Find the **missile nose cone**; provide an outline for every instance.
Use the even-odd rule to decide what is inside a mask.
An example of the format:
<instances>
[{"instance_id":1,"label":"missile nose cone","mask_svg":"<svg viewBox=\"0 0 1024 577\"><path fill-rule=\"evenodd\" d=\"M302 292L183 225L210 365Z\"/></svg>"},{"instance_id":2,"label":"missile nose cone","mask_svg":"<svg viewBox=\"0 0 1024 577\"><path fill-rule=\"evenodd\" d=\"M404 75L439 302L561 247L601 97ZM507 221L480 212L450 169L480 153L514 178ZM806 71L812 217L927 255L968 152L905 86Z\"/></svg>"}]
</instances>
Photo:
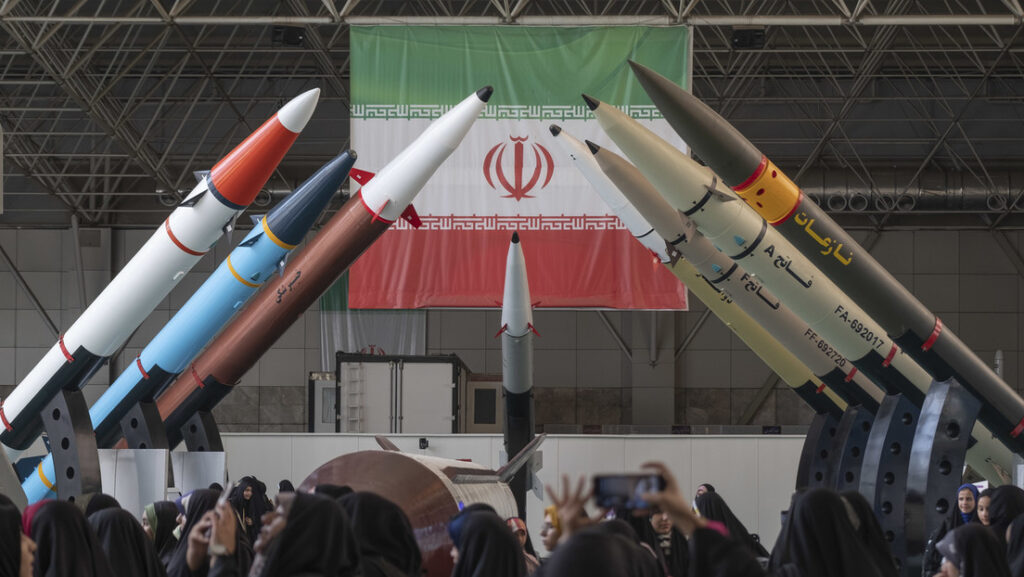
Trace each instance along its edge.
<instances>
[{"instance_id":1,"label":"missile nose cone","mask_svg":"<svg viewBox=\"0 0 1024 577\"><path fill-rule=\"evenodd\" d=\"M483 87L475 93L482 102L488 102L493 93L493 87L489 85Z\"/></svg>"},{"instance_id":2,"label":"missile nose cone","mask_svg":"<svg viewBox=\"0 0 1024 577\"><path fill-rule=\"evenodd\" d=\"M309 119L318 101L319 89L313 89L294 98L216 164L209 173L208 180L210 190L216 198L229 207L240 210L249 205L266 182Z\"/></svg>"},{"instance_id":3,"label":"missile nose cone","mask_svg":"<svg viewBox=\"0 0 1024 577\"><path fill-rule=\"evenodd\" d=\"M511 240L512 243L517 244L520 242L519 238L518 231L514 231Z\"/></svg>"},{"instance_id":4,"label":"missile nose cone","mask_svg":"<svg viewBox=\"0 0 1024 577\"><path fill-rule=\"evenodd\" d=\"M601 149L601 147L592 142L588 140L585 141L585 142L592 153L593 154L597 154Z\"/></svg>"},{"instance_id":5,"label":"missile nose cone","mask_svg":"<svg viewBox=\"0 0 1024 577\"><path fill-rule=\"evenodd\" d=\"M307 232L346 178L355 160L349 152L345 152L325 164L268 213L264 221L265 231L276 242L293 247L301 242Z\"/></svg>"},{"instance_id":6,"label":"missile nose cone","mask_svg":"<svg viewBox=\"0 0 1024 577\"><path fill-rule=\"evenodd\" d=\"M562 131L561 127L556 124L552 124L548 127L552 135L557 137L561 132Z\"/></svg>"},{"instance_id":7,"label":"missile nose cone","mask_svg":"<svg viewBox=\"0 0 1024 577\"><path fill-rule=\"evenodd\" d=\"M358 160L358 156L355 150L350 149L345 153L347 154L354 160Z\"/></svg>"},{"instance_id":8,"label":"missile nose cone","mask_svg":"<svg viewBox=\"0 0 1024 577\"><path fill-rule=\"evenodd\" d=\"M582 97L588 106L592 111L597 109L601 102L593 98L586 94L581 94Z\"/></svg>"},{"instance_id":9,"label":"missile nose cone","mask_svg":"<svg viewBox=\"0 0 1024 577\"><path fill-rule=\"evenodd\" d=\"M289 131L297 133L301 132L308 122L312 115L317 105L320 93L320 88L315 88L297 96L290 101L278 111L278 119Z\"/></svg>"}]
</instances>

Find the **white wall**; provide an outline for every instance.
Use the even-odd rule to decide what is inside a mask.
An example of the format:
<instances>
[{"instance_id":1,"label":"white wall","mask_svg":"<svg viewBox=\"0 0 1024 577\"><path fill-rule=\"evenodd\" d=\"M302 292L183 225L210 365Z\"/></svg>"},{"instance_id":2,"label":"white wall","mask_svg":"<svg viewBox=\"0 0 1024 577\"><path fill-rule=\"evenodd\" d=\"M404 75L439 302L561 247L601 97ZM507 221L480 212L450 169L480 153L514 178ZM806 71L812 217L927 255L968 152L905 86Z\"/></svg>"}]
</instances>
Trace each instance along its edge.
<instances>
[{"instance_id":1,"label":"white wall","mask_svg":"<svg viewBox=\"0 0 1024 577\"><path fill-rule=\"evenodd\" d=\"M553 484L564 474L574 476L633 471L647 460L663 460L678 477L683 493L691 496L699 483L711 482L750 531L760 534L766 547L771 548L780 527L780 512L788 506L794 483L803 436L641 436L549 435L542 447L543 465L538 477L545 483ZM255 475L266 483L273 494L280 479L290 479L296 486L310 473L325 462L348 452L379 449L372 435L225 433L223 437L231 481L246 475ZM419 435L388 435L390 439L404 451L448 458L466 459L498 469L502 440L500 435L428 435L429 448L421 451L418 446ZM530 496L528 506L528 524L535 543L540 544L538 534L545 500Z\"/></svg>"}]
</instances>

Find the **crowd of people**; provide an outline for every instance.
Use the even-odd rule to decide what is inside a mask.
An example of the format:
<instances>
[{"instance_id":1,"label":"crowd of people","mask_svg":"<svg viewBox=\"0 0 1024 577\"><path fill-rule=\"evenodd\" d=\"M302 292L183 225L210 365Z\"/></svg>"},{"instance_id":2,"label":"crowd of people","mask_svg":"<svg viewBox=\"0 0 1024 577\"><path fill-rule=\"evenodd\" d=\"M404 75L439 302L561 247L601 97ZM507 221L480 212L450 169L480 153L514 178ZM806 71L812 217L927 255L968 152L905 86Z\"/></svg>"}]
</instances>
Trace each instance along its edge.
<instances>
[{"instance_id":1,"label":"crowd of people","mask_svg":"<svg viewBox=\"0 0 1024 577\"><path fill-rule=\"evenodd\" d=\"M296 493L290 482L282 481L273 504L260 480L246 476L226 491L217 486L188 493L175 501L152 502L141 513L141 522L109 495L95 495L83 510L73 503L48 499L20 511L9 499L0 495L0 577L421 577L425 565L411 521L397 504L371 492L355 492L346 486L320 485L311 493ZM710 484L701 484L693 501L686 500L671 472L658 462L646 466L665 477L665 490L643 496L649 510L586 512L589 493L582 478L574 489L565 477L559 490L547 488L552 505L546 509L540 534L548 556L541 560L522 518L501 518L493 507L480 503L467 505L447 522L455 577L898 577L900 568L869 502L857 492L839 494L822 488L796 492L772 551L768 551L732 511L721 494ZM931 535L923 559L923 577L1024 577L1024 490L1008 485L980 492L970 483L957 490L955 506L943 524Z\"/></svg>"}]
</instances>

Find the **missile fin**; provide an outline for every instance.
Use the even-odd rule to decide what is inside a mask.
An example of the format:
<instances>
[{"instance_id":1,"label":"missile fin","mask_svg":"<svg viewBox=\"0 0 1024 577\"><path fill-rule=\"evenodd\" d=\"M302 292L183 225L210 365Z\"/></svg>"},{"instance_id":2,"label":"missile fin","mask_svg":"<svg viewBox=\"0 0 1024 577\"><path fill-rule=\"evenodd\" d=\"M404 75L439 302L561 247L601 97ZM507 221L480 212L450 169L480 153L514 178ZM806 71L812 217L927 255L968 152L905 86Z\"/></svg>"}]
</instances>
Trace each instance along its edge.
<instances>
[{"instance_id":1,"label":"missile fin","mask_svg":"<svg viewBox=\"0 0 1024 577\"><path fill-rule=\"evenodd\" d=\"M535 328L532 323L528 323L527 328L535 335L539 337L541 337L539 333Z\"/></svg>"},{"instance_id":2,"label":"missile fin","mask_svg":"<svg viewBox=\"0 0 1024 577\"><path fill-rule=\"evenodd\" d=\"M494 336L494 339L498 337L508 329L508 324L504 324Z\"/></svg>"},{"instance_id":3,"label":"missile fin","mask_svg":"<svg viewBox=\"0 0 1024 577\"><path fill-rule=\"evenodd\" d=\"M197 182L201 182L209 176L211 170L202 170L200 171L193 171L193 174Z\"/></svg>"},{"instance_id":4,"label":"missile fin","mask_svg":"<svg viewBox=\"0 0 1024 577\"><path fill-rule=\"evenodd\" d=\"M717 176L713 176L711 184L705 186L705 188L713 197L722 202L726 202L736 200L738 199L738 197L720 190L717 185L718 184L718 180Z\"/></svg>"},{"instance_id":5,"label":"missile fin","mask_svg":"<svg viewBox=\"0 0 1024 577\"><path fill-rule=\"evenodd\" d=\"M259 226L260 225L260 221L264 218L265 215L250 215L250 219L251 223L255 226Z\"/></svg>"},{"instance_id":6,"label":"missile fin","mask_svg":"<svg viewBox=\"0 0 1024 577\"><path fill-rule=\"evenodd\" d=\"M413 205L409 204L405 210L401 213L400 217L410 223L413 227L418 229L422 226L422 222L420 218Z\"/></svg>"},{"instance_id":7,"label":"missile fin","mask_svg":"<svg viewBox=\"0 0 1024 577\"><path fill-rule=\"evenodd\" d=\"M401 452L400 448L395 445L392 441L385 437L377 435L379 436L375 436L375 440L382 449L386 451Z\"/></svg>"},{"instance_id":8,"label":"missile fin","mask_svg":"<svg viewBox=\"0 0 1024 577\"><path fill-rule=\"evenodd\" d=\"M284 277L285 269L288 257L288 252L277 264L277 271L280 277Z\"/></svg>"},{"instance_id":9,"label":"missile fin","mask_svg":"<svg viewBox=\"0 0 1024 577\"><path fill-rule=\"evenodd\" d=\"M242 242L239 246L249 247L254 245L259 239L263 234L262 232Z\"/></svg>"},{"instance_id":10,"label":"missile fin","mask_svg":"<svg viewBox=\"0 0 1024 577\"><path fill-rule=\"evenodd\" d=\"M177 207L193 207L209 190L205 190L192 197L186 199L181 202Z\"/></svg>"},{"instance_id":11,"label":"missile fin","mask_svg":"<svg viewBox=\"0 0 1024 577\"><path fill-rule=\"evenodd\" d=\"M349 174L350 178L355 181L361 185L367 184L375 175L375 173L354 168L352 168Z\"/></svg>"},{"instance_id":12,"label":"missile fin","mask_svg":"<svg viewBox=\"0 0 1024 577\"><path fill-rule=\"evenodd\" d=\"M530 459L546 438L546 434L541 434L534 437L519 453L514 456L503 466L496 472L500 480L507 483Z\"/></svg>"}]
</instances>

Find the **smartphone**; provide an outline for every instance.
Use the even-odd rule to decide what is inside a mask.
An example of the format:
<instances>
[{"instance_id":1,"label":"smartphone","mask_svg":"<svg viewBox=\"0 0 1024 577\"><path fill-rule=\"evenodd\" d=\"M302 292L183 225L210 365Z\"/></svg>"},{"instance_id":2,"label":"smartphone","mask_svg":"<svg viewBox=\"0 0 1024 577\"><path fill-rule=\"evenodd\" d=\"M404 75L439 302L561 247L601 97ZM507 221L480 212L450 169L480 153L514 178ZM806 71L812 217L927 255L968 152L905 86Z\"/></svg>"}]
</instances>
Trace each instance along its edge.
<instances>
[{"instance_id":1,"label":"smartphone","mask_svg":"<svg viewBox=\"0 0 1024 577\"><path fill-rule=\"evenodd\" d=\"M666 486L665 480L660 474L646 473L632 473L628 474L609 474L595 475L593 479L594 497L597 506L602 508L623 509L646 509L651 506L641 497L646 493L659 492L664 490Z\"/></svg>"}]
</instances>

